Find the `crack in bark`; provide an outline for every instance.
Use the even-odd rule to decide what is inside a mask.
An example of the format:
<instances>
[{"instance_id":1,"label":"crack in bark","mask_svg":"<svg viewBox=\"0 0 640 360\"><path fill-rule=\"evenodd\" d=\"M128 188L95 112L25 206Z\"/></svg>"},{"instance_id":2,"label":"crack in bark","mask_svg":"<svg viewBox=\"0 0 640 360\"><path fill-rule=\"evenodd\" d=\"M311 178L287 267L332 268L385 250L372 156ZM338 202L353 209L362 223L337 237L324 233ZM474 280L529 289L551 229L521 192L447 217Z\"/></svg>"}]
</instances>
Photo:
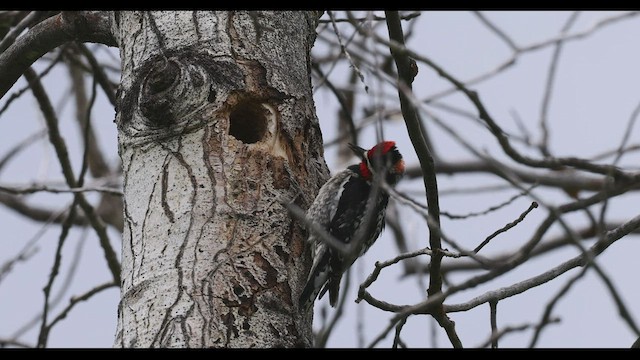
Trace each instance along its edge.
<instances>
[{"instance_id":1,"label":"crack in bark","mask_svg":"<svg viewBox=\"0 0 640 360\"><path fill-rule=\"evenodd\" d=\"M201 41L202 35L200 32L200 25L197 16L197 10L193 10L195 11L192 11L192 20L194 24L194 29L196 34L197 40L198 38L198 43Z\"/></svg>"},{"instance_id":2,"label":"crack in bark","mask_svg":"<svg viewBox=\"0 0 640 360\"><path fill-rule=\"evenodd\" d=\"M140 259L139 263L141 269L144 261L146 249L145 246L145 239L147 219L151 217L152 201L158 181L156 180L152 186L147 202L147 207L142 223L142 229L141 229L139 242L140 242ZM135 267L135 260L136 258L133 243L131 242L132 246L131 248L132 256L132 281L131 285L134 286L134 280L136 270ZM133 242L134 234L135 233L131 232L131 240Z\"/></svg>"},{"instance_id":3,"label":"crack in bark","mask_svg":"<svg viewBox=\"0 0 640 360\"><path fill-rule=\"evenodd\" d=\"M171 313L178 304L184 293L194 302L193 298L185 290L183 283L184 270L181 264L187 245L189 241L190 235L194 221L194 210L198 191L197 182L192 168L185 160L180 151L182 150L182 137L178 137L178 149L173 151L164 145L160 144L164 149L170 153L187 172L192 186L192 195L190 200L191 206L191 212L189 218L189 223L182 242L179 246L179 250L174 263L174 266L177 271L178 293L173 304L166 309L164 319L159 330L153 339L152 344L156 344L158 340L158 335L160 335L162 341L159 345L163 345L169 338L166 331L173 322L175 318L168 322ZM183 333L186 342L187 334Z\"/></svg>"},{"instance_id":4,"label":"crack in bark","mask_svg":"<svg viewBox=\"0 0 640 360\"><path fill-rule=\"evenodd\" d=\"M167 47L165 41L164 36L160 31L156 23L154 18L151 13L151 11L146 11L145 13L148 20L149 26L149 27L156 37L161 53L164 53L167 49Z\"/></svg>"},{"instance_id":5,"label":"crack in bark","mask_svg":"<svg viewBox=\"0 0 640 360\"><path fill-rule=\"evenodd\" d=\"M168 167L170 163L171 159L168 153L165 159L165 161L163 165L161 177L161 186L162 184L161 193L161 205L165 214L171 223L175 223L175 216L169 205L167 200L168 182Z\"/></svg>"}]
</instances>

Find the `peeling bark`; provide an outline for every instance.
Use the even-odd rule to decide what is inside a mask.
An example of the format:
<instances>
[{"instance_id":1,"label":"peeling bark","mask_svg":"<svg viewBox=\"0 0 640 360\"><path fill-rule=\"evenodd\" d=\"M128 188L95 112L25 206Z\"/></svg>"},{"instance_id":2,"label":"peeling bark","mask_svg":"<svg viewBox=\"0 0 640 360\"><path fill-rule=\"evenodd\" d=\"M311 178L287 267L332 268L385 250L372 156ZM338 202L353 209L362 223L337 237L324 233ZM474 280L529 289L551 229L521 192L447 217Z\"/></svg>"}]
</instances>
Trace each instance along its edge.
<instances>
[{"instance_id":1,"label":"peeling bark","mask_svg":"<svg viewBox=\"0 0 640 360\"><path fill-rule=\"evenodd\" d=\"M115 347L279 347L312 346L311 313L302 313L294 301L303 287L310 260L304 245L305 232L288 214L278 200L294 200L305 209L328 176L311 90L309 52L314 40L317 14L310 12L250 12L161 11L155 12L118 12L112 18L112 30L121 50L122 72L116 119L119 131L119 149L124 171L124 218L121 297Z\"/></svg>"}]
</instances>

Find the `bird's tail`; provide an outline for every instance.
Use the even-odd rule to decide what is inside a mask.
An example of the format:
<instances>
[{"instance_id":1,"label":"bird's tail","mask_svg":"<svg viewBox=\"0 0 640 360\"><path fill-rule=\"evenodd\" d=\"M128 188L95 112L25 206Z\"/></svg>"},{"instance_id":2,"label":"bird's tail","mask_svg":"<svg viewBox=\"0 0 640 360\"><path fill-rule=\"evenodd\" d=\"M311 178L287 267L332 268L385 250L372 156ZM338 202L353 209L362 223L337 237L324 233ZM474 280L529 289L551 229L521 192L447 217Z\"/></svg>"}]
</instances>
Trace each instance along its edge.
<instances>
[{"instance_id":1,"label":"bird's tail","mask_svg":"<svg viewBox=\"0 0 640 360\"><path fill-rule=\"evenodd\" d=\"M322 256L316 258L310 272L305 286L299 298L299 307L304 310L309 309L315 300L328 279L329 269L329 262L330 256L328 250L327 252L325 247Z\"/></svg>"}]
</instances>

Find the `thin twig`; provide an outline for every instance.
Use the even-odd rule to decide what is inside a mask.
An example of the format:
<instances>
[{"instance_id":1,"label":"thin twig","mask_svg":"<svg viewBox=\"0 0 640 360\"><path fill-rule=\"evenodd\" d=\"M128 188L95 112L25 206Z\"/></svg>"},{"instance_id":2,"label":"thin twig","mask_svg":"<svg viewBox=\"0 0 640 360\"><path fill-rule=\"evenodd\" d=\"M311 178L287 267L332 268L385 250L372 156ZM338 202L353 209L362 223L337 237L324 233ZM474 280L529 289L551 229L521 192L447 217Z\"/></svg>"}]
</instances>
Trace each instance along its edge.
<instances>
[{"instance_id":1,"label":"thin twig","mask_svg":"<svg viewBox=\"0 0 640 360\"><path fill-rule=\"evenodd\" d=\"M49 328L53 327L56 324L61 320L63 320L73 308L76 305L81 302L90 299L94 295L104 290L108 289L112 287L118 287L120 283L109 282L101 284L81 295L70 299L70 302L65 309L64 309L53 319L49 325Z\"/></svg>"},{"instance_id":2,"label":"thin twig","mask_svg":"<svg viewBox=\"0 0 640 360\"><path fill-rule=\"evenodd\" d=\"M530 190L537 186L537 184L533 184L527 191L523 191L513 196L504 202L490 207L488 209L481 212L474 212L468 213L464 215L458 215L452 214L448 212L441 211L441 214L451 219L464 219L472 217L485 215L489 213L500 209L510 204L519 198L528 194Z\"/></svg>"},{"instance_id":3,"label":"thin twig","mask_svg":"<svg viewBox=\"0 0 640 360\"><path fill-rule=\"evenodd\" d=\"M399 344L401 348L406 348L406 346L402 341L400 337L400 334L404 325L406 324L407 318L403 319L396 325L396 329L393 343L392 347L393 349L397 349Z\"/></svg>"},{"instance_id":4,"label":"thin twig","mask_svg":"<svg viewBox=\"0 0 640 360\"><path fill-rule=\"evenodd\" d=\"M549 281L576 267L585 265L616 241L640 227L640 214L615 229L609 231L585 253L577 256L537 276L521 282L511 287L489 292L466 303L457 305L444 305L445 313L467 310L493 299L500 300L518 294ZM541 236L551 225L556 216L549 216L540 226L530 241L521 250L520 254L504 265L487 273L473 277L459 284L450 286L446 291L435 295L422 302L408 306L401 306L380 302L376 302L374 306L381 306L397 313L390 321L388 326L372 342L377 343L387 335L399 320L413 314L421 314L430 313L448 297L460 291L474 287L491 280L509 271L514 268L525 260L531 244L536 244ZM562 212L574 211L581 208L575 203L582 203L585 199L557 209ZM596 197L592 197L588 200L593 202ZM365 296L365 300L370 301Z\"/></svg>"},{"instance_id":5,"label":"thin twig","mask_svg":"<svg viewBox=\"0 0 640 360\"><path fill-rule=\"evenodd\" d=\"M60 193L74 193L95 192L99 192L119 196L123 196L122 190L103 186L90 186L74 188L65 188L53 187L45 185L36 185L25 187L5 185L0 185L0 191L16 195L31 194L39 192Z\"/></svg>"},{"instance_id":6,"label":"thin twig","mask_svg":"<svg viewBox=\"0 0 640 360\"><path fill-rule=\"evenodd\" d=\"M560 42L566 42L585 38L591 35L596 31L619 21L631 19L639 15L639 11L633 11L603 19L595 23L589 28L581 32L575 33L548 39L541 42L534 43L520 47L519 52L513 52L510 57L490 70L473 78L463 81L466 86L476 85L497 75L515 65L519 56L529 52L540 50ZM430 102L452 94L456 92L457 88L455 86L428 96L422 102Z\"/></svg>"},{"instance_id":7,"label":"thin twig","mask_svg":"<svg viewBox=\"0 0 640 360\"><path fill-rule=\"evenodd\" d=\"M37 249L33 249L29 248L23 248L17 255L10 259L4 262L0 269L0 282L12 271L15 265L21 262L25 262L29 260L37 251Z\"/></svg>"},{"instance_id":8,"label":"thin twig","mask_svg":"<svg viewBox=\"0 0 640 360\"><path fill-rule=\"evenodd\" d=\"M468 310L492 300L501 300L519 294L549 281L557 277L574 268L588 264L591 258L595 257L603 252L609 246L619 239L640 227L640 215L607 232L604 236L589 248L586 252L566 261L555 267L538 275L512 285L491 291L485 293L464 303L452 305L445 305L446 312L458 312ZM461 284L452 287L448 290L446 295L450 295L460 290L465 289L472 285L474 286L494 278L496 274L504 271L504 269L497 269L488 274L480 275L474 278L468 280Z\"/></svg>"},{"instance_id":9,"label":"thin twig","mask_svg":"<svg viewBox=\"0 0 640 360\"><path fill-rule=\"evenodd\" d=\"M472 251L476 254L494 238L498 235L511 229L524 220L524 219L533 209L538 207L538 203L534 201L531 204L528 209L523 212L517 219L509 223L502 228L497 230L486 238L486 239Z\"/></svg>"},{"instance_id":10,"label":"thin twig","mask_svg":"<svg viewBox=\"0 0 640 360\"><path fill-rule=\"evenodd\" d=\"M86 106L86 113L79 112L78 120L83 127L83 135L84 145L82 157L82 164L80 172L77 179L76 184L81 188L84 184L84 179L89 167L89 155L91 152L91 160L93 160L97 157L102 158L101 153L98 149L96 143L96 139L91 128L91 112L97 96L97 79L94 75L90 100ZM82 88L84 88L84 83L82 80Z\"/></svg>"},{"instance_id":11,"label":"thin twig","mask_svg":"<svg viewBox=\"0 0 640 360\"><path fill-rule=\"evenodd\" d=\"M407 205L423 217L427 224L434 228L438 229L441 239L452 246L460 254L456 254L443 249L439 249L443 256L458 257L468 256L482 265L486 267L490 266L486 259L481 256L474 253L474 252L465 250L449 237L439 228L439 224L436 224L428 212L428 209L423 205L418 203L411 198L384 183L381 185L387 193L396 200L403 204Z\"/></svg>"},{"instance_id":12,"label":"thin twig","mask_svg":"<svg viewBox=\"0 0 640 360\"><path fill-rule=\"evenodd\" d=\"M497 333L498 335L497 318L497 307L498 301L494 300L490 301L489 300L490 313L490 317L491 337L492 341L491 342L491 346L494 350L498 348L498 338Z\"/></svg>"},{"instance_id":13,"label":"thin twig","mask_svg":"<svg viewBox=\"0 0 640 360\"><path fill-rule=\"evenodd\" d=\"M63 174L70 188L77 188L76 180L73 173L66 146L64 141L60 134L58 127L58 121L47 95L35 72L30 68L28 68L25 75L34 95L38 101L48 127L50 140L55 150L61 166ZM96 213L94 209L88 202L82 193L73 193L79 205L95 230L97 234L109 268L116 283L120 283L120 265L118 261L117 256L110 243L108 235L104 223Z\"/></svg>"},{"instance_id":14,"label":"thin twig","mask_svg":"<svg viewBox=\"0 0 640 360\"><path fill-rule=\"evenodd\" d=\"M0 339L0 348L14 347L19 348L33 348L34 346L30 344L20 341L12 339Z\"/></svg>"},{"instance_id":15,"label":"thin twig","mask_svg":"<svg viewBox=\"0 0 640 360\"><path fill-rule=\"evenodd\" d=\"M338 102L342 110L342 114L344 118L349 129L349 135L351 139L351 143L358 146L358 139L357 135L358 133L352 115L351 110L346 101L343 94L337 89L335 87L332 82L327 79L320 68L316 63L312 63L312 67L321 77L325 78L324 84L329 88L334 95Z\"/></svg>"},{"instance_id":16,"label":"thin twig","mask_svg":"<svg viewBox=\"0 0 640 360\"><path fill-rule=\"evenodd\" d=\"M37 75L41 79L45 77L54 67L62 58L66 50L67 45L65 45L57 52L56 57L52 59L44 70ZM11 103L17 99L27 91L31 88L27 85L22 88L12 93L8 98L0 110L0 115L4 113L9 107Z\"/></svg>"},{"instance_id":17,"label":"thin twig","mask_svg":"<svg viewBox=\"0 0 640 360\"><path fill-rule=\"evenodd\" d=\"M510 186L501 184L499 185L476 186L472 187L454 187L443 189L439 191L441 197L445 196L468 195L477 195L485 193L489 193L494 194L501 191L510 191L514 189ZM411 192L407 191L407 195ZM538 184L534 184L535 187Z\"/></svg>"},{"instance_id":18,"label":"thin twig","mask_svg":"<svg viewBox=\"0 0 640 360\"><path fill-rule=\"evenodd\" d=\"M627 153L640 151L640 144L633 144L635 145L630 145L621 149L619 147L613 150L604 151L604 152L595 155L590 158L592 160L601 160L611 156L615 156L619 153L621 152L627 154Z\"/></svg>"},{"instance_id":19,"label":"thin twig","mask_svg":"<svg viewBox=\"0 0 640 360\"><path fill-rule=\"evenodd\" d=\"M355 22L378 21L385 21L387 18L374 15L374 16L363 18L359 18L351 17L344 19L340 18L336 18L331 20L325 20L323 19L317 21L322 24L326 24L335 22L336 23L346 22L351 23ZM411 20L418 17L423 13L420 12L415 12L404 15L401 15L400 18L402 20Z\"/></svg>"},{"instance_id":20,"label":"thin twig","mask_svg":"<svg viewBox=\"0 0 640 360\"><path fill-rule=\"evenodd\" d=\"M108 99L113 106L117 105L116 104L116 92L112 85L112 82L110 81L103 68L98 62L94 55L94 53L87 49L86 45L79 43L77 45L79 50L85 57L89 63L95 79L97 80Z\"/></svg>"},{"instance_id":21,"label":"thin twig","mask_svg":"<svg viewBox=\"0 0 640 360\"><path fill-rule=\"evenodd\" d=\"M353 60L350 54L347 50L345 44L344 44L340 33L337 27L334 16L332 11L328 11L328 14L331 20L335 34L337 38L340 45L341 50L350 64L350 65L358 75L365 88L365 92L369 87L365 81L364 76L358 67Z\"/></svg>"},{"instance_id":22,"label":"thin twig","mask_svg":"<svg viewBox=\"0 0 640 360\"><path fill-rule=\"evenodd\" d=\"M99 146L99 140L91 126L90 121L92 109L97 96L96 83L100 77L93 75L91 97L87 99L84 75L77 64L81 63L75 53L70 50L67 59L68 70L71 76L71 89L75 96L76 114L75 118L81 132L85 150L83 153L83 170L88 165L93 177L96 178L107 176L111 171Z\"/></svg>"},{"instance_id":23,"label":"thin twig","mask_svg":"<svg viewBox=\"0 0 640 360\"><path fill-rule=\"evenodd\" d=\"M358 297L355 302L358 303L363 299L365 289L375 282L383 269L399 262L402 260L414 258L418 256L424 255L428 255L432 256L434 252L427 248L418 250L402 254L401 254L389 260L381 262L376 261L374 270L359 287ZM462 256L459 254L453 253L445 250L441 250L444 256L455 258Z\"/></svg>"},{"instance_id":24,"label":"thin twig","mask_svg":"<svg viewBox=\"0 0 640 360\"><path fill-rule=\"evenodd\" d=\"M63 213L67 211L65 207L65 209L52 214L49 218L28 241L25 242L25 244L15 257L5 262L0 269L0 280L10 272L16 262L28 259L31 255L35 253L37 250L33 248L38 240L41 239L51 223L53 223L55 219L59 218ZM15 338L16 336L12 336Z\"/></svg>"},{"instance_id":25,"label":"thin twig","mask_svg":"<svg viewBox=\"0 0 640 360\"><path fill-rule=\"evenodd\" d=\"M512 51L517 52L519 51L519 47L515 43L507 34L490 21L479 11L473 11L473 14L493 32L500 38L510 47Z\"/></svg>"},{"instance_id":26,"label":"thin twig","mask_svg":"<svg viewBox=\"0 0 640 360\"><path fill-rule=\"evenodd\" d=\"M510 326L506 326L496 333L491 335L485 342L475 348L483 348L487 347L497 340L510 333L516 332L520 332L531 329L531 328L535 328L540 325L530 324L521 324L523 325ZM549 323L553 323L555 324L560 322L560 318L553 318L549 320Z\"/></svg>"},{"instance_id":27,"label":"thin twig","mask_svg":"<svg viewBox=\"0 0 640 360\"><path fill-rule=\"evenodd\" d=\"M539 144L539 148L543 156L551 156L549 149L549 134L547 122L548 122L548 115L550 104L552 98L553 86L560 57L561 52L564 42L563 40L556 42L551 61L547 75L546 84L541 107L539 125L541 130L542 136ZM581 12L575 11L570 16L561 31L561 35L565 35L573 25Z\"/></svg>"},{"instance_id":28,"label":"thin twig","mask_svg":"<svg viewBox=\"0 0 640 360\"><path fill-rule=\"evenodd\" d=\"M82 253L83 248L86 241L87 229L85 228L82 232L81 236L76 245L73 256L70 263L70 267L62 284L60 285L56 295L49 303L49 308L55 308L63 298L72 283L72 281L77 272L78 267ZM28 321L12 334L12 338L18 338L28 331L34 326L38 324L42 318L43 313L39 312L32 317L30 321Z\"/></svg>"},{"instance_id":29,"label":"thin twig","mask_svg":"<svg viewBox=\"0 0 640 360\"><path fill-rule=\"evenodd\" d=\"M389 47L393 51L404 56L410 56L416 60L423 62L452 84L467 97L479 112L479 117L485 122L503 150L512 160L527 166L539 168L560 169L564 166L567 166L591 172L605 175L609 175L613 174L618 179L629 181L634 181L635 177L640 177L640 174L631 174L620 169L609 165L591 163L587 160L573 157L555 157L539 159L532 158L521 153L512 146L510 140L502 129L489 113L476 92L469 89L461 82L441 67L426 57L419 54L407 48L402 42L392 38L388 41L382 38L376 37L379 42ZM404 87L401 83L399 87Z\"/></svg>"},{"instance_id":30,"label":"thin twig","mask_svg":"<svg viewBox=\"0 0 640 360\"><path fill-rule=\"evenodd\" d=\"M535 347L538 340L542 332L546 325L550 323L551 314L555 306L563 296L567 294L571 287L576 284L578 280L582 278L586 273L589 268L588 264L577 274L568 280L560 290L553 296L549 302L545 307L540 323L540 325L536 327L533 336L529 345L529 349Z\"/></svg>"},{"instance_id":31,"label":"thin twig","mask_svg":"<svg viewBox=\"0 0 640 360\"><path fill-rule=\"evenodd\" d=\"M42 313L42 320L39 334L38 336L37 347L42 348L46 347L49 333L49 329L47 325L47 321L50 304L49 300L53 283L59 272L62 257L61 252L76 213L77 197L71 206L69 213L67 217L62 225L62 229L59 238L54 258L54 262L52 266L48 281L43 289L44 295L44 305Z\"/></svg>"},{"instance_id":32,"label":"thin twig","mask_svg":"<svg viewBox=\"0 0 640 360\"><path fill-rule=\"evenodd\" d=\"M614 285L609 276L606 275L603 269L599 266L594 266L594 269L601 279L607 288L618 310L618 313L621 318L629 327L636 335L640 336L640 329L633 318L632 313L628 309L619 293L616 289Z\"/></svg>"},{"instance_id":33,"label":"thin twig","mask_svg":"<svg viewBox=\"0 0 640 360\"><path fill-rule=\"evenodd\" d=\"M336 328L338 321L342 318L351 283L352 272L348 270L345 275L345 279L342 283L340 289L340 295L341 297L337 305L332 317L329 321L318 333L315 338L314 346L320 348L325 348L327 343L330 336Z\"/></svg>"},{"instance_id":34,"label":"thin twig","mask_svg":"<svg viewBox=\"0 0 640 360\"><path fill-rule=\"evenodd\" d=\"M539 244L530 252L529 257L531 259L549 252L563 247L573 243L571 238L565 235L561 235ZM481 263L470 261L459 261L454 263L450 263L443 265L442 270L445 274L458 271L473 271L482 269ZM601 234L592 226L574 231L578 238L584 241ZM509 259L514 254L505 254L496 255L492 257L492 261L496 263L503 263ZM423 268L409 268L404 275L410 275L416 273L421 273L426 270ZM621 225L620 223L607 223L604 229L609 230L617 227ZM637 229L634 233L640 233Z\"/></svg>"},{"instance_id":35,"label":"thin twig","mask_svg":"<svg viewBox=\"0 0 640 360\"><path fill-rule=\"evenodd\" d=\"M0 171L2 171L7 163L14 157L20 153L24 149L35 142L35 141L40 139L46 135L47 133L45 129L43 129L34 133L23 140L10 149L0 160Z\"/></svg>"}]
</instances>

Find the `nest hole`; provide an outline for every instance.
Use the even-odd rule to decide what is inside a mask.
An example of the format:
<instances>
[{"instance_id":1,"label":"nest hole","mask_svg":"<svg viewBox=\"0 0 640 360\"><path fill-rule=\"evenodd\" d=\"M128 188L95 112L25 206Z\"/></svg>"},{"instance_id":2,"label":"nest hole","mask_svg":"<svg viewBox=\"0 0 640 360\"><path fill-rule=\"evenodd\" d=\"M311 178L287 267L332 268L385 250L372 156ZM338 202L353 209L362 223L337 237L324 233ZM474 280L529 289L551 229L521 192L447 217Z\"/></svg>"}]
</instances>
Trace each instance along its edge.
<instances>
[{"instance_id":1,"label":"nest hole","mask_svg":"<svg viewBox=\"0 0 640 360\"><path fill-rule=\"evenodd\" d=\"M244 100L235 105L230 114L229 120L230 122L229 134L245 144L252 144L258 142L265 136L268 122L267 116L268 112L259 102L248 100Z\"/></svg>"}]
</instances>

